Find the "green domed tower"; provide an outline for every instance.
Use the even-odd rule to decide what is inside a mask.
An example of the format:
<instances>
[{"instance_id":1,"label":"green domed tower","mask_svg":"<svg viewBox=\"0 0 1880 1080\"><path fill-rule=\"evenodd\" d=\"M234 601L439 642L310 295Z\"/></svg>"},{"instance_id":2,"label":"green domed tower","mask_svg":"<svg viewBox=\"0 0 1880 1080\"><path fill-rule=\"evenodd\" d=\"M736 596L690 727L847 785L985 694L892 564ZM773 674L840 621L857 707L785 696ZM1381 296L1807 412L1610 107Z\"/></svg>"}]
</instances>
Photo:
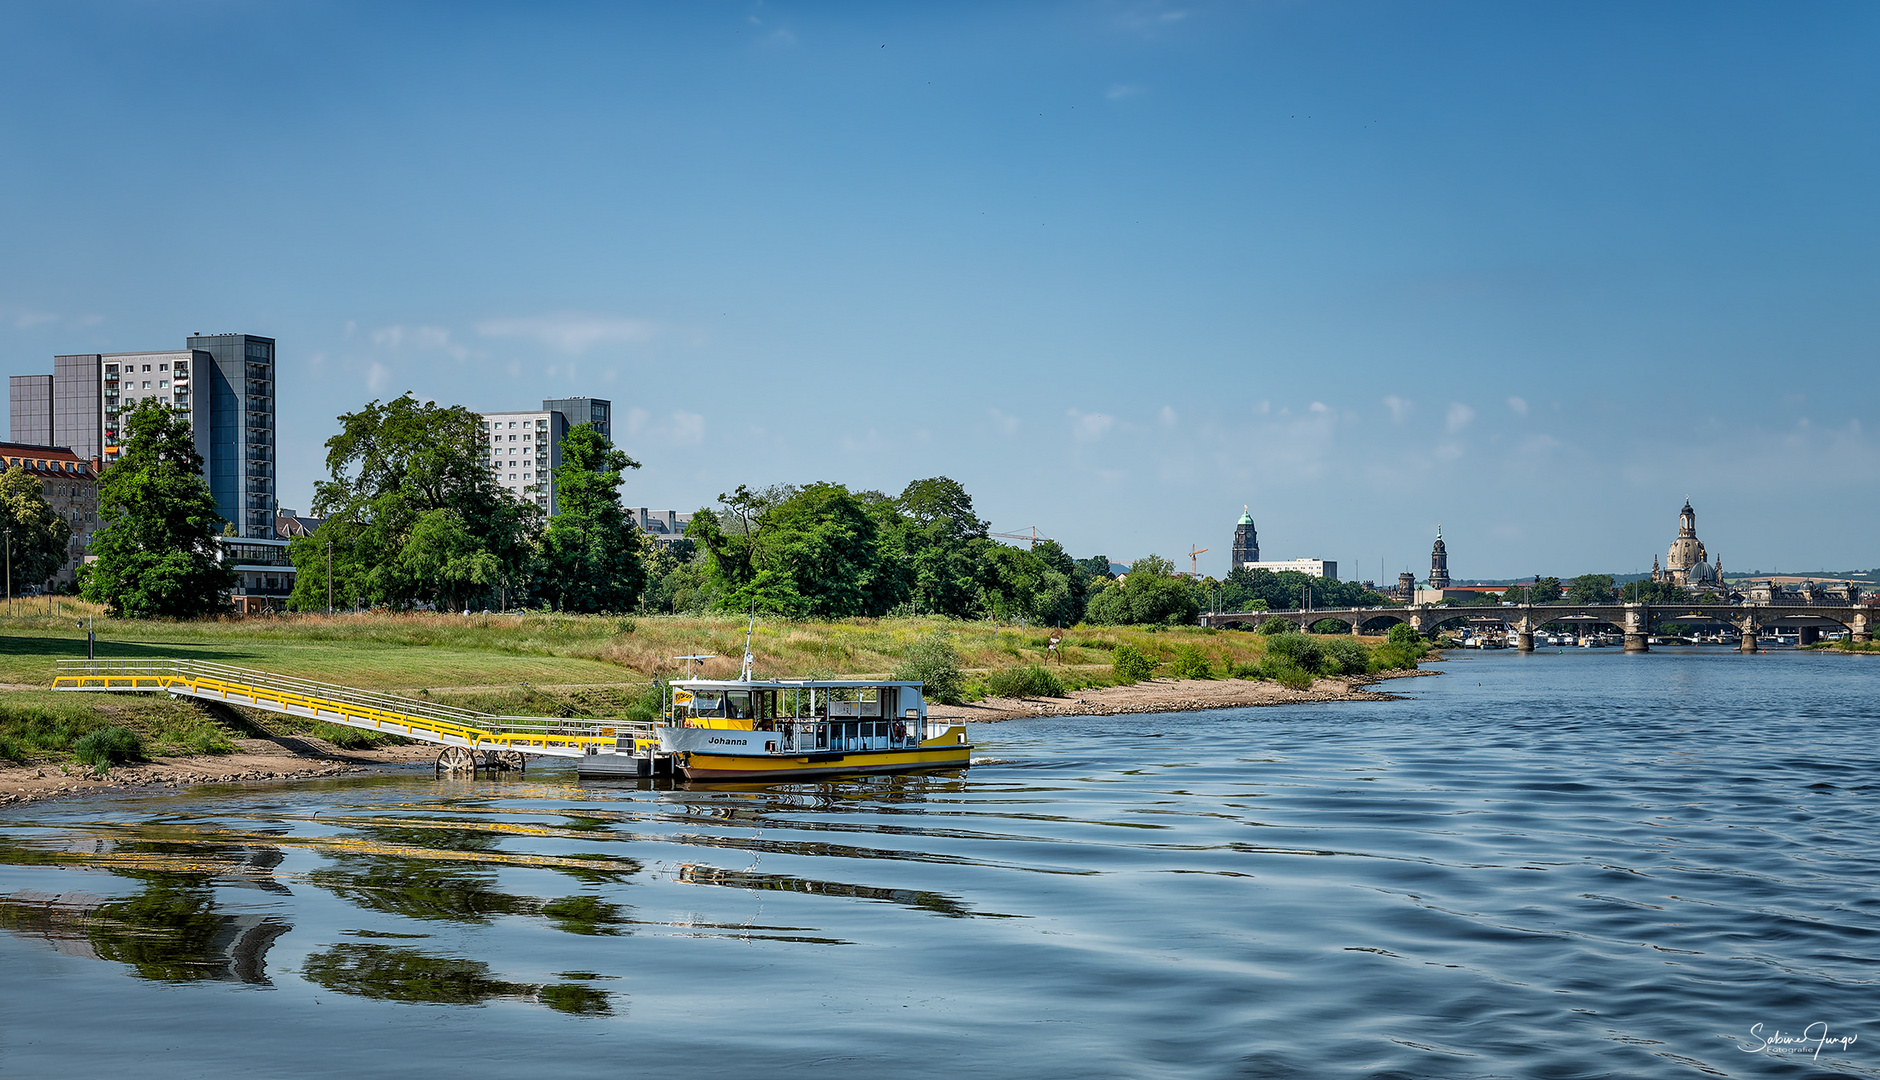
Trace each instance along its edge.
<instances>
[{"instance_id":1,"label":"green domed tower","mask_svg":"<svg viewBox=\"0 0 1880 1080\"><path fill-rule=\"evenodd\" d=\"M1236 526L1230 569L1238 568L1249 563L1256 563L1260 561L1257 533L1254 521L1243 505L1243 514Z\"/></svg>"}]
</instances>

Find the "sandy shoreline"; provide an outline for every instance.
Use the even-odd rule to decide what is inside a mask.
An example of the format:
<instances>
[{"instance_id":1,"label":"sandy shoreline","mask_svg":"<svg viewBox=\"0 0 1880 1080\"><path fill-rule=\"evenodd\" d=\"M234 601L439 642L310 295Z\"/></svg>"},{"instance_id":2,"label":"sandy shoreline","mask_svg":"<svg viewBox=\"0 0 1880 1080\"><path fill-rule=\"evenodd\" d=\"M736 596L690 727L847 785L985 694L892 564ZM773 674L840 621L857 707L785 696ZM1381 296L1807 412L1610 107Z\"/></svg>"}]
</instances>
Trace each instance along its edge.
<instances>
[{"instance_id":1,"label":"sandy shoreline","mask_svg":"<svg viewBox=\"0 0 1880 1080\"><path fill-rule=\"evenodd\" d=\"M323 740L307 737L234 740L237 750L231 754L154 758L147 763L114 767L102 779L83 766L50 764L0 767L0 808L56 797L77 796L130 788L183 787L199 784L323 777L363 772L382 766L434 760L440 748L424 744L344 751Z\"/></svg>"},{"instance_id":2,"label":"sandy shoreline","mask_svg":"<svg viewBox=\"0 0 1880 1080\"><path fill-rule=\"evenodd\" d=\"M433 761L441 748L425 744L345 751L312 736L236 740L236 752L225 755L157 758L142 764L112 768L102 779L77 764L0 767L0 809L51 798L137 788L181 787L199 784L313 778L359 773L386 766ZM930 718L972 723L993 722L1042 716L1100 716L1318 702L1396 700L1399 696L1370 689L1380 679L1437 674L1427 670L1394 672L1380 677L1332 677L1317 679L1311 689L1294 691L1273 683L1247 680L1151 680L1133 685L1077 690L1065 698L991 699L962 706L931 706Z\"/></svg>"},{"instance_id":3,"label":"sandy shoreline","mask_svg":"<svg viewBox=\"0 0 1880 1080\"><path fill-rule=\"evenodd\" d=\"M1314 702L1400 700L1400 696L1369 689L1374 683L1392 678L1436 675L1436 670L1397 671L1378 676L1318 678L1309 690L1292 690L1272 682L1245 680L1190 680L1154 679L1131 685L1073 691L1065 698L992 698L961 706L929 706L929 718L978 723L1046 716L1112 715L1183 711L1252 706L1270 706Z\"/></svg>"}]
</instances>

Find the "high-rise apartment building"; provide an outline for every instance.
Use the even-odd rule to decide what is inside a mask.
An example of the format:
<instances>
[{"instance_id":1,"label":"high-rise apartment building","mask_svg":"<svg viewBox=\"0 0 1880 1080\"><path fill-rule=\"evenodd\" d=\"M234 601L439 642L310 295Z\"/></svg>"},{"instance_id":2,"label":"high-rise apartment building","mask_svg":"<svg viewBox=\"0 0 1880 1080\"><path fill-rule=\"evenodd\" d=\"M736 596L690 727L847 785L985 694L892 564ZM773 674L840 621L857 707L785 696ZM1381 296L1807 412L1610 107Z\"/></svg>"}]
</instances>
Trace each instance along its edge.
<instances>
[{"instance_id":1,"label":"high-rise apartment building","mask_svg":"<svg viewBox=\"0 0 1880 1080\"><path fill-rule=\"evenodd\" d=\"M235 527L237 537L272 539L276 498L274 471L275 452L274 339L238 334L189 336L184 351L60 355L54 358L53 376L15 376L9 380L11 437L18 442L39 442L70 448L79 459L99 458L107 467L121 455L124 416L144 400L155 400L188 419L219 514ZM50 398L50 438L38 438L46 411L41 400Z\"/></svg>"},{"instance_id":2,"label":"high-rise apartment building","mask_svg":"<svg viewBox=\"0 0 1880 1080\"><path fill-rule=\"evenodd\" d=\"M561 464L561 445L570 427L587 422L611 441L611 402L602 398L545 399L540 410L521 412L494 412L482 414L490 467L498 483L520 499L534 503L549 517L559 512L552 472Z\"/></svg>"}]
</instances>

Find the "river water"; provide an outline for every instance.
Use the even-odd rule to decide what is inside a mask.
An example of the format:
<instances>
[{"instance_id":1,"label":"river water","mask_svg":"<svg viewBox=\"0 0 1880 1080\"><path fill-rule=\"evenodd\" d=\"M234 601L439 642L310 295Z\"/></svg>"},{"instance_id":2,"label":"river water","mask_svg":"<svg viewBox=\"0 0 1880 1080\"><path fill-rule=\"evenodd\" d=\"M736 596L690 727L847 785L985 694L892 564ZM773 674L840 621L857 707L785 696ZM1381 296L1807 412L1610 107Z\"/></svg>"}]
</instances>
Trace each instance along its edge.
<instances>
[{"instance_id":1,"label":"river water","mask_svg":"<svg viewBox=\"0 0 1880 1080\"><path fill-rule=\"evenodd\" d=\"M1438 676L1390 684L1409 700L1009 723L974 729L980 762L964 774L814 784L669 790L578 784L567 767L536 767L523 778L440 782L421 772L39 804L0 817L0 1077L546 1076L1425 1077L1880 1076L1880 740L1874 737L1876 660L1864 657L1685 649L1628 657L1611 650L1455 655Z\"/></svg>"}]
</instances>

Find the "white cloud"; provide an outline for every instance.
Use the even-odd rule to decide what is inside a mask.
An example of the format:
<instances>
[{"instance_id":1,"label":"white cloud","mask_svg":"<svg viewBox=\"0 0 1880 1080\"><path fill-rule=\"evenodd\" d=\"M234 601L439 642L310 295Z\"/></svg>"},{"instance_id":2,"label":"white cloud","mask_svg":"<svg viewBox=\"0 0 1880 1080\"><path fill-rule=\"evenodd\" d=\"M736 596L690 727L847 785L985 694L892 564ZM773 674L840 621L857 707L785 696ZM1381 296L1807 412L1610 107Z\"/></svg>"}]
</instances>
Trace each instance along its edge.
<instances>
[{"instance_id":1,"label":"white cloud","mask_svg":"<svg viewBox=\"0 0 1880 1080\"><path fill-rule=\"evenodd\" d=\"M1399 397L1393 394L1387 396L1382 400L1391 413L1393 421L1400 422L1409 414L1413 407L1413 402Z\"/></svg>"},{"instance_id":2,"label":"white cloud","mask_svg":"<svg viewBox=\"0 0 1880 1080\"><path fill-rule=\"evenodd\" d=\"M1511 396L1507 399L1507 403L1510 409L1517 414L1523 416L1527 415L1529 407L1524 398L1517 396Z\"/></svg>"},{"instance_id":3,"label":"white cloud","mask_svg":"<svg viewBox=\"0 0 1880 1080\"><path fill-rule=\"evenodd\" d=\"M375 394L382 392L387 384L391 373L389 369L375 361L370 364L367 370L366 379L368 390Z\"/></svg>"},{"instance_id":4,"label":"white cloud","mask_svg":"<svg viewBox=\"0 0 1880 1080\"><path fill-rule=\"evenodd\" d=\"M1140 95L1145 92L1145 88L1139 85L1120 83L1110 85L1105 95L1109 100L1120 100Z\"/></svg>"},{"instance_id":5,"label":"white cloud","mask_svg":"<svg viewBox=\"0 0 1880 1080\"><path fill-rule=\"evenodd\" d=\"M470 353L468 349L454 342L450 330L440 327L395 325L377 329L371 332L370 339L374 345L389 349L440 350L459 360L466 359Z\"/></svg>"},{"instance_id":6,"label":"white cloud","mask_svg":"<svg viewBox=\"0 0 1880 1080\"><path fill-rule=\"evenodd\" d=\"M1331 412L1330 408L1321 402L1315 401L1309 405L1309 411L1313 413L1324 414L1328 414Z\"/></svg>"},{"instance_id":7,"label":"white cloud","mask_svg":"<svg viewBox=\"0 0 1880 1080\"><path fill-rule=\"evenodd\" d=\"M480 336L530 339L567 354L580 354L598 345L633 343L648 340L658 328L650 321L628 318L562 313L538 316L487 320L477 323L474 328Z\"/></svg>"},{"instance_id":8,"label":"white cloud","mask_svg":"<svg viewBox=\"0 0 1880 1080\"><path fill-rule=\"evenodd\" d=\"M1473 420L1475 416L1475 411L1467 405L1460 403L1452 403L1447 410L1446 421L1446 428L1451 433L1459 432L1468 426Z\"/></svg>"},{"instance_id":9,"label":"white cloud","mask_svg":"<svg viewBox=\"0 0 1880 1080\"><path fill-rule=\"evenodd\" d=\"M702 443L705 433L705 418L699 414L676 410L668 416L657 420L646 409L635 407L627 410L627 432L630 437L641 438L647 441L675 445L696 445Z\"/></svg>"},{"instance_id":10,"label":"white cloud","mask_svg":"<svg viewBox=\"0 0 1880 1080\"><path fill-rule=\"evenodd\" d=\"M1018 431L1021 423L1018 417L1008 414L997 408L989 408L988 412L994 422L1003 433L1008 436L1015 435Z\"/></svg>"},{"instance_id":11,"label":"white cloud","mask_svg":"<svg viewBox=\"0 0 1880 1080\"><path fill-rule=\"evenodd\" d=\"M1080 442L1093 442L1103 437L1115 424L1114 417L1100 413L1082 413L1075 409L1069 409L1068 414L1072 419L1073 436Z\"/></svg>"},{"instance_id":12,"label":"white cloud","mask_svg":"<svg viewBox=\"0 0 1880 1080\"><path fill-rule=\"evenodd\" d=\"M1170 405L1164 405L1158 414L1158 418L1162 424L1168 427L1175 427L1179 422L1179 417L1175 410Z\"/></svg>"}]
</instances>

